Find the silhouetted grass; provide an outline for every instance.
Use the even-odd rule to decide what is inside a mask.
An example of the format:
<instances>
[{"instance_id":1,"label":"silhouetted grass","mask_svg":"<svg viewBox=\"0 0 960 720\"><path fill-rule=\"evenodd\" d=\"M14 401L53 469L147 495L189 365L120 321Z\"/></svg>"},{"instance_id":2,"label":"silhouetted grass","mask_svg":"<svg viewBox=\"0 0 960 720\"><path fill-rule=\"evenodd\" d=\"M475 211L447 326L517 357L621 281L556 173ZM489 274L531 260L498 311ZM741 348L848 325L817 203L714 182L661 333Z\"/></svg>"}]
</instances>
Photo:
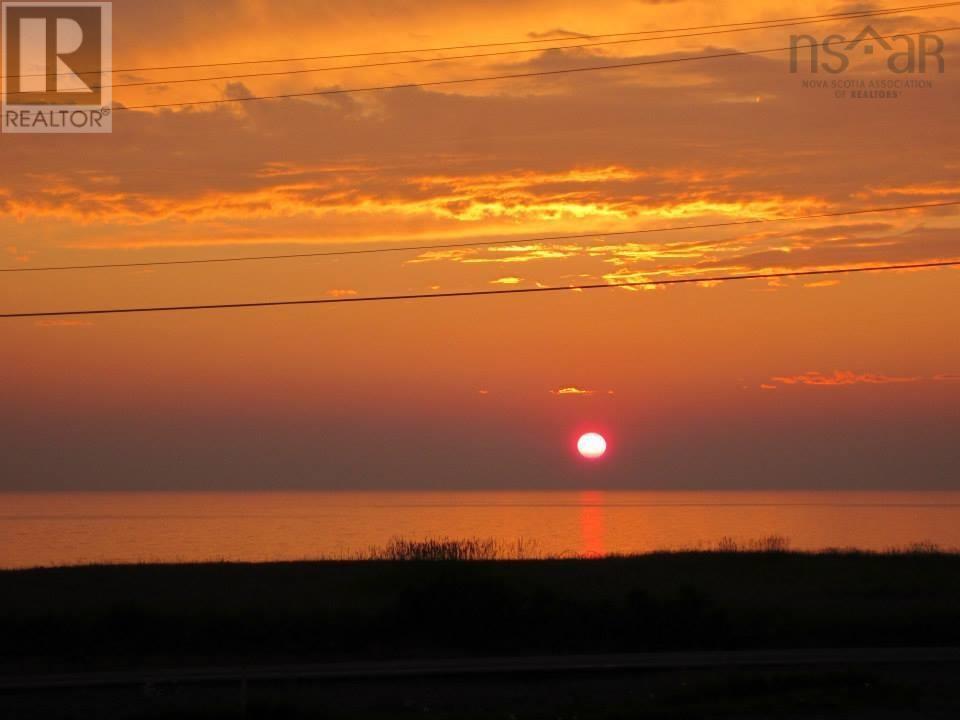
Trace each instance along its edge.
<instances>
[{"instance_id":1,"label":"silhouetted grass","mask_svg":"<svg viewBox=\"0 0 960 720\"><path fill-rule=\"evenodd\" d=\"M451 539L447 537L421 540L412 540L394 537L384 547L372 547L365 559L377 561L480 561L503 560L534 559L541 557L535 543L521 539L508 543L492 538Z\"/></svg>"},{"instance_id":2,"label":"silhouetted grass","mask_svg":"<svg viewBox=\"0 0 960 720\"><path fill-rule=\"evenodd\" d=\"M393 541L362 560L251 564L233 563L93 566L0 572L0 670L195 663L287 661L431 655L633 651L729 648L932 645L960 644L960 556L927 543L880 553L838 550L816 553L791 552L782 540L722 541L710 550L660 552L629 557L529 559L536 549L522 543L503 546L489 540Z\"/></svg>"},{"instance_id":3,"label":"silhouetted grass","mask_svg":"<svg viewBox=\"0 0 960 720\"><path fill-rule=\"evenodd\" d=\"M394 537L386 545L371 547L366 554L341 558L347 560L389 561L393 562L414 561L456 562L463 561L568 560L641 557L658 554L754 554L855 555L958 555L958 549L947 549L932 542L919 542L901 546L895 546L879 552L850 548L829 548L811 551L791 551L791 540L784 536L774 534L752 539L722 538L714 544L657 550L646 553L614 553L598 555L550 554L542 552L537 544L521 538L512 542L506 542L492 538L476 538L454 539L447 537L416 540Z\"/></svg>"},{"instance_id":4,"label":"silhouetted grass","mask_svg":"<svg viewBox=\"0 0 960 720\"><path fill-rule=\"evenodd\" d=\"M780 553L789 551L790 545L789 539L783 536L775 535L772 535L755 540L739 541L729 537L722 538L717 544L716 551L721 552L751 552Z\"/></svg>"}]
</instances>

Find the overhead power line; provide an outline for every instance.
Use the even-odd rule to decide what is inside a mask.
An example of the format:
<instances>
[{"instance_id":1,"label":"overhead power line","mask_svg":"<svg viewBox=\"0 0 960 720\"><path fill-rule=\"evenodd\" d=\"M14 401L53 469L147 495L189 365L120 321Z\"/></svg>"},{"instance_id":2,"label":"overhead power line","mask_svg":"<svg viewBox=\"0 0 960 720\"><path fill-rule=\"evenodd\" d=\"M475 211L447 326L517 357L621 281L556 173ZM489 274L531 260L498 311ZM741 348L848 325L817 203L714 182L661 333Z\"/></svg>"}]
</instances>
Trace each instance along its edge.
<instances>
[{"instance_id":1,"label":"overhead power line","mask_svg":"<svg viewBox=\"0 0 960 720\"><path fill-rule=\"evenodd\" d=\"M246 262L329 257L406 252L413 252L536 243L553 243L588 239L718 228L758 224L765 224L884 213L907 210L940 208L960 205L960 199L941 202L870 208L771 218L762 218L676 226L548 236L503 240L456 242L440 244L425 244L267 255L116 263L106 263L82 265L0 268L0 272L10 273L91 270Z\"/></svg>"},{"instance_id":2,"label":"overhead power line","mask_svg":"<svg viewBox=\"0 0 960 720\"><path fill-rule=\"evenodd\" d=\"M207 63L119 68L110 70L113 74L122 73L192 69L328 60L364 57L372 57L429 52L437 52L562 42L566 40L573 42L587 39L596 40L600 39L727 28L820 19L843 19L862 16L865 12L885 14L943 8L955 6L958 2L941 2L886 8L879 8L875 11L852 11L785 18L651 30L598 34L578 34L565 39L557 37L455 45L395 50L387 50L265 59L224 61ZM20 77L51 77L77 75L100 74L99 69L89 71L33 74Z\"/></svg>"},{"instance_id":3,"label":"overhead power line","mask_svg":"<svg viewBox=\"0 0 960 720\"><path fill-rule=\"evenodd\" d=\"M290 70L284 70L198 77L135 81L91 86L91 90L160 86L204 82L223 81L309 74L342 70L352 70L497 57L554 51L582 49L649 42L664 40L679 39L791 27L837 21L837 17L832 15L797 21L789 21L745 27L718 29L681 34L600 41L567 45L516 49L429 58L418 58ZM898 9L867 11L847 15L843 19L869 18L903 13L907 11ZM912 7L910 11L942 8L944 4L923 7ZM9 93L7 97L28 94L24 92ZM946 4L960 6L960 1Z\"/></svg>"},{"instance_id":4,"label":"overhead power line","mask_svg":"<svg viewBox=\"0 0 960 720\"><path fill-rule=\"evenodd\" d=\"M703 55L626 62L613 64L473 77L350 88L294 92L270 95L250 96L127 106L118 104L114 111L125 111L240 103L257 101L329 96L360 93L444 86L494 81L525 79L654 66L737 57L742 57L849 44L851 40L845 39L813 45L801 45L743 51L732 51ZM959 30L960 25L918 31L894 33L886 35L875 35L873 39L890 39L949 32Z\"/></svg>"},{"instance_id":5,"label":"overhead power line","mask_svg":"<svg viewBox=\"0 0 960 720\"><path fill-rule=\"evenodd\" d=\"M666 280L651 280L611 284L603 283L560 286L446 292L292 300L164 306L153 306L15 313L0 314L0 319L29 318L180 312L303 306L335 304L384 302L495 296L571 291L581 291L630 287L664 286L685 284L741 281L874 272L917 270L960 266L960 260L874 266L855 266L842 268L716 276L679 278Z\"/></svg>"}]
</instances>

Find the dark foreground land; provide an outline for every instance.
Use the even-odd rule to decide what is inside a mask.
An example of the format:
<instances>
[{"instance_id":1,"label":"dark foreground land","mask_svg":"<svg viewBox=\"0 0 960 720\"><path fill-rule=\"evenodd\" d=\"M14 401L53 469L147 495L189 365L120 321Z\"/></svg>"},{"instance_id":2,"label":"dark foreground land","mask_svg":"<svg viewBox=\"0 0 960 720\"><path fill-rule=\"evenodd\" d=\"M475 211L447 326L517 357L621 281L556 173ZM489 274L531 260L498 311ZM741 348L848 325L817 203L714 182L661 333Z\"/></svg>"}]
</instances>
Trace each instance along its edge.
<instances>
[{"instance_id":1,"label":"dark foreground land","mask_svg":"<svg viewBox=\"0 0 960 720\"><path fill-rule=\"evenodd\" d=\"M960 717L960 655L943 648L960 647L960 555L928 553L883 555L766 553L682 553L596 560L441 562L370 561L305 563L105 566L0 572L0 717L346 717L566 718L623 717ZM604 658L640 657L673 657L662 664L605 662ZM294 672L293 668L360 668L341 676ZM560 659L560 667L530 667L533 657ZM484 670L457 671L492 657L503 658ZM600 660L582 663L562 659L586 655ZM183 673L205 675L206 680L186 681ZM730 650L746 661L726 662ZM401 673L378 672L389 667L407 668ZM69 678L55 688L54 673ZM842 648L882 648L843 653Z\"/></svg>"}]
</instances>

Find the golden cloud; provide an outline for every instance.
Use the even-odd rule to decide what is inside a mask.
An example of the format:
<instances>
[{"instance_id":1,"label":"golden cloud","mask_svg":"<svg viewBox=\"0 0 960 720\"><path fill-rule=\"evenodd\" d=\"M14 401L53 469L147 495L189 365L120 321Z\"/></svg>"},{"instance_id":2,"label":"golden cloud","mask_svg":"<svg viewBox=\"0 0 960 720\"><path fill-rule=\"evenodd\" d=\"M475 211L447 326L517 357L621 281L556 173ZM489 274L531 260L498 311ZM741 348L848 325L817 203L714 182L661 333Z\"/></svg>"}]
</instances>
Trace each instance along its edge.
<instances>
[{"instance_id":1,"label":"golden cloud","mask_svg":"<svg viewBox=\"0 0 960 720\"><path fill-rule=\"evenodd\" d=\"M811 371L799 375L787 376L778 376L771 378L771 382L778 383L782 385L835 386L844 386L860 384L870 384L874 385L887 384L897 384L918 382L924 379L918 376L894 376L872 373L857 373L853 371L844 371L836 370L831 374L826 374L816 371Z\"/></svg>"},{"instance_id":2,"label":"golden cloud","mask_svg":"<svg viewBox=\"0 0 960 720\"><path fill-rule=\"evenodd\" d=\"M582 389L575 386L570 386L549 391L553 394L559 396L587 396L594 395L596 391L587 389Z\"/></svg>"}]
</instances>

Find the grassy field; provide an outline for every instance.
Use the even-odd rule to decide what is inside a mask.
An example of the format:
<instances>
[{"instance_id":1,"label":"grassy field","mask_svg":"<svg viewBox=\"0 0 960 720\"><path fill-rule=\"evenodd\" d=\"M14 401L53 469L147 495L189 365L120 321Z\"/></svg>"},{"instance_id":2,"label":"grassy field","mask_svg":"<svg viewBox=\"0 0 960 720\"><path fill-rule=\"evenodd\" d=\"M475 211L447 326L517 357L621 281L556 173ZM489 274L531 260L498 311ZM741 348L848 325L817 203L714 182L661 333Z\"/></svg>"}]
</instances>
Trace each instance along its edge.
<instances>
[{"instance_id":1,"label":"grassy field","mask_svg":"<svg viewBox=\"0 0 960 720\"><path fill-rule=\"evenodd\" d=\"M667 553L599 559L487 560L488 551L396 544L373 555L382 559L298 563L94 566L0 572L0 669L6 673L100 668L247 662L259 663L442 656L613 652L702 649L960 645L960 556L929 551L886 554L839 553L803 554L783 550Z\"/></svg>"},{"instance_id":2,"label":"grassy field","mask_svg":"<svg viewBox=\"0 0 960 720\"><path fill-rule=\"evenodd\" d=\"M256 564L115 565L0 571L0 676L103 670L255 665L326 661L727 649L960 645L960 555L924 548L880 554L837 552L811 554L787 552L785 543L772 539L740 546L726 541L710 552L682 552L596 559L517 559L531 549L485 541L394 542L359 560ZM960 712L957 665L892 665L615 672L306 683L280 681L261 685L153 686L0 692L0 717L18 720L90 718L424 718L705 718L953 718Z\"/></svg>"}]
</instances>

